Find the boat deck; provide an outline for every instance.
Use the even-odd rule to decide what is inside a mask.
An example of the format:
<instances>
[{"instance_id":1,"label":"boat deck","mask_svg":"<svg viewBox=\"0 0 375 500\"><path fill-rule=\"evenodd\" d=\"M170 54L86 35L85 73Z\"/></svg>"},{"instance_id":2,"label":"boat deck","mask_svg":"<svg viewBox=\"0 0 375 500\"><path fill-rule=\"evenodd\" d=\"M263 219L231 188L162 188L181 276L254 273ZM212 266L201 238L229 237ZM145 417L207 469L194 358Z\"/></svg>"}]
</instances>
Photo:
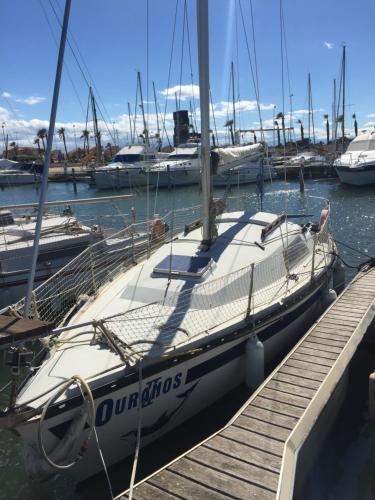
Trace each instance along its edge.
<instances>
[{"instance_id":1,"label":"boat deck","mask_svg":"<svg viewBox=\"0 0 375 500\"><path fill-rule=\"evenodd\" d=\"M255 498L259 499L292 498L298 451L310 433L316 421L344 373L357 347L375 316L375 269L371 268L359 273L339 297L327 310L224 428L161 469L136 485L133 492L133 499L162 498L166 500L180 498ZM128 499L129 490L115 498Z\"/></svg>"}]
</instances>

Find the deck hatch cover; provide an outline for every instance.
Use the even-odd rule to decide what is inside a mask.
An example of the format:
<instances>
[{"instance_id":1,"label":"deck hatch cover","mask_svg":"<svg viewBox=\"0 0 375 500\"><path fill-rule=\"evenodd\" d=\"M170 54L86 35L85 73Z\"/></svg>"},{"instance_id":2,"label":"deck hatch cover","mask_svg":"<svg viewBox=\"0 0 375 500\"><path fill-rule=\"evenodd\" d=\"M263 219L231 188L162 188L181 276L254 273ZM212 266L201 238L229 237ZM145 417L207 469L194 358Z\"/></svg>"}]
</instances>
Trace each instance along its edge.
<instances>
[{"instance_id":1,"label":"deck hatch cover","mask_svg":"<svg viewBox=\"0 0 375 500\"><path fill-rule=\"evenodd\" d=\"M211 257L199 256L171 255L169 255L162 260L159 264L154 267L154 273L170 274L180 276L186 276L201 277L209 267L212 261Z\"/></svg>"}]
</instances>

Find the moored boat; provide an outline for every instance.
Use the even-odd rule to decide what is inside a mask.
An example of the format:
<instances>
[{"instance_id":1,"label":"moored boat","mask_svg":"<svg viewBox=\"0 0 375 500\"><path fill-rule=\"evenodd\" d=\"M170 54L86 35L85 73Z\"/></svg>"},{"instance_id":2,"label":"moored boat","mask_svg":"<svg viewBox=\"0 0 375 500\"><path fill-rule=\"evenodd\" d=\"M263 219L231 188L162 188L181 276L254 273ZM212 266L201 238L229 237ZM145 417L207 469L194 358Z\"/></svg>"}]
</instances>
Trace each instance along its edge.
<instances>
[{"instance_id":1,"label":"moored boat","mask_svg":"<svg viewBox=\"0 0 375 500\"><path fill-rule=\"evenodd\" d=\"M349 145L345 153L340 156L334 163L336 169L341 182L347 184L359 186L375 184L375 130L371 131L365 131L358 135Z\"/></svg>"}]
</instances>

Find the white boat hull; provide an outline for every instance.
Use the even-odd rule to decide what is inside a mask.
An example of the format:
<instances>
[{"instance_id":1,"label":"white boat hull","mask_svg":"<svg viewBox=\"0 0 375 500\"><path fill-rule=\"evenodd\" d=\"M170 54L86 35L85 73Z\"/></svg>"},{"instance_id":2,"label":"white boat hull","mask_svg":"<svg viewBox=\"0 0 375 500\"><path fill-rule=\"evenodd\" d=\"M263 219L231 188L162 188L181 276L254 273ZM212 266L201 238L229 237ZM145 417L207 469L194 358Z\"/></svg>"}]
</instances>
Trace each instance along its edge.
<instances>
[{"instance_id":1,"label":"white boat hull","mask_svg":"<svg viewBox=\"0 0 375 500\"><path fill-rule=\"evenodd\" d=\"M245 380L245 344L250 335L250 331L239 338L226 343L218 342L216 346L209 346L205 352L182 362L177 359L170 361L168 368L146 375L151 369L145 368L142 379L142 431L141 446L144 446L180 425L185 421L212 404ZM96 429L107 467L134 453L137 429L137 402L139 386L137 374L129 375L131 383L116 391L114 382L111 390L96 399ZM304 303L290 309L287 315L268 326L257 334L264 343L265 362L269 363L282 353L305 332L307 328L321 312L321 305L319 299L319 289L311 296L306 298ZM50 453L61 441L57 436L64 432L77 411L77 406L49 418L44 422L43 432L45 447ZM17 428L26 446L26 469L31 476L38 467L38 461L43 461L38 452L32 451L38 449L37 439L38 419ZM96 443L92 440L91 444L84 456L69 472L80 481L102 470ZM82 433L77 441L77 453L84 437Z\"/></svg>"},{"instance_id":2,"label":"white boat hull","mask_svg":"<svg viewBox=\"0 0 375 500\"><path fill-rule=\"evenodd\" d=\"M260 172L260 161L252 162L250 161L233 169L228 170L218 174L213 175L213 184L215 187L244 184L253 183L257 182L257 177ZM264 167L263 175L265 180L270 180L272 177L272 173L268 167Z\"/></svg>"},{"instance_id":3,"label":"white boat hull","mask_svg":"<svg viewBox=\"0 0 375 500\"><path fill-rule=\"evenodd\" d=\"M98 189L106 189L129 188L147 185L147 176L145 172L142 168L136 169L112 168L114 169L102 170L99 169L93 172L93 176Z\"/></svg>"},{"instance_id":4,"label":"white boat hull","mask_svg":"<svg viewBox=\"0 0 375 500\"><path fill-rule=\"evenodd\" d=\"M372 184L375 184L375 163L361 167L354 167L336 166L336 169L341 182L352 185L361 186Z\"/></svg>"},{"instance_id":5,"label":"white boat hull","mask_svg":"<svg viewBox=\"0 0 375 500\"><path fill-rule=\"evenodd\" d=\"M21 173L8 174L0 172L0 186L19 185L23 185L34 184L40 182L40 175L36 174L31 174L20 172Z\"/></svg>"},{"instance_id":6,"label":"white boat hull","mask_svg":"<svg viewBox=\"0 0 375 500\"><path fill-rule=\"evenodd\" d=\"M200 167L194 167L192 168L181 168L173 170L154 170L149 172L149 178L150 184L157 188L172 188L176 186L186 186L198 184L201 182L201 171Z\"/></svg>"}]
</instances>

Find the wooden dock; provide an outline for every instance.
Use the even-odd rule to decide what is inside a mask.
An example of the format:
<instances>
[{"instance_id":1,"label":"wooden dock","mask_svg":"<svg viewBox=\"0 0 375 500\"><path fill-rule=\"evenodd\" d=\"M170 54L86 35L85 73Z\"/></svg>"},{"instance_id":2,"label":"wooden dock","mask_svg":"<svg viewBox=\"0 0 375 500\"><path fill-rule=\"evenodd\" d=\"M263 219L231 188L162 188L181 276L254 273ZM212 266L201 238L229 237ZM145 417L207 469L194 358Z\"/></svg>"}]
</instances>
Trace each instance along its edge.
<instances>
[{"instance_id":1,"label":"wooden dock","mask_svg":"<svg viewBox=\"0 0 375 500\"><path fill-rule=\"evenodd\" d=\"M28 340L49 335L52 331L53 325L49 323L35 319L28 319L5 315L0 314L0 347L22 343Z\"/></svg>"},{"instance_id":2,"label":"wooden dock","mask_svg":"<svg viewBox=\"0 0 375 500\"><path fill-rule=\"evenodd\" d=\"M311 432L318 418L343 375L359 344L375 316L375 268L370 268L359 273L339 297L327 310L224 428L136 485L133 491L134 499L220 499L228 498L291 499L293 495L297 460L299 451ZM129 490L115 498L120 499L128 498Z\"/></svg>"}]
</instances>

